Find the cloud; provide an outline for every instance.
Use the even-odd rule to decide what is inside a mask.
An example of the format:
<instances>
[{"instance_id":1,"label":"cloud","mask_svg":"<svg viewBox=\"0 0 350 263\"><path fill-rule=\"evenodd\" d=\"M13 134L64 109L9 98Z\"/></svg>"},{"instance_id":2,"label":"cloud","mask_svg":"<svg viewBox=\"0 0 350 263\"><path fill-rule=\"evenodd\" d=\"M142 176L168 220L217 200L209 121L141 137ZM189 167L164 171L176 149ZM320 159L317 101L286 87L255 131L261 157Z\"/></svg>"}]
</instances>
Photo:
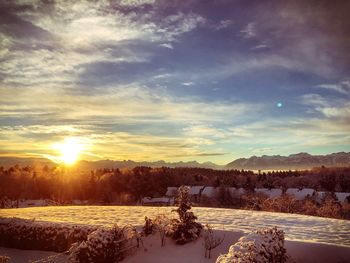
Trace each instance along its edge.
<instances>
[{"instance_id":1,"label":"cloud","mask_svg":"<svg viewBox=\"0 0 350 263\"><path fill-rule=\"evenodd\" d=\"M173 45L170 43L163 43L161 44L160 45L160 46L170 49L174 49Z\"/></svg>"},{"instance_id":2,"label":"cloud","mask_svg":"<svg viewBox=\"0 0 350 263\"><path fill-rule=\"evenodd\" d=\"M182 85L187 86L192 86L196 84L193 82L183 82Z\"/></svg>"},{"instance_id":3,"label":"cloud","mask_svg":"<svg viewBox=\"0 0 350 263\"><path fill-rule=\"evenodd\" d=\"M225 101L217 101L209 103L198 99L172 98L161 90L157 92L153 89L135 85L131 86L110 87L101 94L87 95L71 95L64 89L14 88L10 89L2 88L0 92L4 95L0 99L0 107L2 123L0 127L0 140L5 153L20 151L27 154L55 155L54 151L49 147L53 142L61 140L66 137L80 136L88 139L94 151L88 151L85 158L90 159L96 155L105 158L149 160L162 159L171 152L175 151L181 155L191 157L200 156L204 158L209 150L205 147L211 147L210 152L220 152L214 139L221 135L215 131L203 130L206 126L202 126L202 134L199 127L205 123L211 123L212 128L230 119L240 119L242 114L250 112L252 107L244 103ZM190 128L193 122L198 123L198 126ZM20 96L15 97L13 92L20 92ZM38 99L44 96L45 100L38 103ZM207 136L210 131L215 138ZM5 120L9 119L9 125L5 125ZM23 142L21 147L18 142Z\"/></svg>"},{"instance_id":4,"label":"cloud","mask_svg":"<svg viewBox=\"0 0 350 263\"><path fill-rule=\"evenodd\" d=\"M184 128L185 136L194 137L214 138L223 138L227 136L227 132L223 129L216 128L216 127L212 125L198 124L193 124ZM213 142L209 143L213 145Z\"/></svg>"},{"instance_id":5,"label":"cloud","mask_svg":"<svg viewBox=\"0 0 350 263\"><path fill-rule=\"evenodd\" d=\"M340 145L349 146L349 85L347 69L349 65L348 14L338 3L292 1L248 4L244 1L237 1L234 8L226 1L202 3L197 0L183 1L124 0L120 1L79 1L72 3L68 1L5 2L0 5L0 141L2 153L17 153L37 155L54 154L48 145L69 136L87 137L93 150L86 152L86 158L107 158L149 160L179 158L208 160L209 156L220 162L231 159L230 154L248 155L260 149L267 153L286 153L323 147L329 151ZM276 111L275 106L276 97L281 97L286 106ZM275 10L275 15L271 16L271 10Z\"/></svg>"},{"instance_id":6,"label":"cloud","mask_svg":"<svg viewBox=\"0 0 350 263\"><path fill-rule=\"evenodd\" d=\"M235 23L233 22L235 21L228 19L224 19L226 20L220 20L217 25L216 25L213 27L217 30L220 30L228 28Z\"/></svg>"},{"instance_id":7,"label":"cloud","mask_svg":"<svg viewBox=\"0 0 350 263\"><path fill-rule=\"evenodd\" d=\"M21 10L14 14L9 14L12 20L3 25L10 29L2 32L0 39L0 53L2 57L0 72L3 77L2 82L9 85L20 86L45 86L49 84L53 86L70 88L76 86L80 76L84 71L87 65L103 62L114 63L143 63L150 60L152 54L139 48L135 48L128 42L140 43L144 45L157 43L162 47L173 48L172 44L183 34L196 28L205 19L194 13L185 14L181 12L163 17L157 21L154 11L142 13L130 12L126 13L120 9L109 6L107 2L92 2L80 1L73 3L60 1L49 7L40 1L36 7ZM24 39L22 33L15 35L10 33L18 23L22 23L21 32L34 28L38 31L46 33L40 35L30 34L32 40ZM135 3L143 4L150 1L129 1Z\"/></svg>"},{"instance_id":8,"label":"cloud","mask_svg":"<svg viewBox=\"0 0 350 263\"><path fill-rule=\"evenodd\" d=\"M347 100L337 98L331 100L322 96L318 94L306 94L302 96L302 103L306 105L312 110L316 112L322 113L325 117L330 118L335 118L338 120L349 120L350 122L350 102Z\"/></svg>"},{"instance_id":9,"label":"cloud","mask_svg":"<svg viewBox=\"0 0 350 263\"><path fill-rule=\"evenodd\" d=\"M243 38L248 39L255 37L257 35L256 30L256 26L254 22L251 22L247 24L240 32L242 33L243 37Z\"/></svg>"},{"instance_id":10,"label":"cloud","mask_svg":"<svg viewBox=\"0 0 350 263\"><path fill-rule=\"evenodd\" d=\"M325 89L331 90L342 94L349 95L350 95L350 82L349 80L345 80L335 84L320 84L315 86L315 87Z\"/></svg>"},{"instance_id":11,"label":"cloud","mask_svg":"<svg viewBox=\"0 0 350 263\"><path fill-rule=\"evenodd\" d=\"M125 6L140 6L149 4L153 4L157 1L155 0L121 0L120 3L120 5Z\"/></svg>"}]
</instances>

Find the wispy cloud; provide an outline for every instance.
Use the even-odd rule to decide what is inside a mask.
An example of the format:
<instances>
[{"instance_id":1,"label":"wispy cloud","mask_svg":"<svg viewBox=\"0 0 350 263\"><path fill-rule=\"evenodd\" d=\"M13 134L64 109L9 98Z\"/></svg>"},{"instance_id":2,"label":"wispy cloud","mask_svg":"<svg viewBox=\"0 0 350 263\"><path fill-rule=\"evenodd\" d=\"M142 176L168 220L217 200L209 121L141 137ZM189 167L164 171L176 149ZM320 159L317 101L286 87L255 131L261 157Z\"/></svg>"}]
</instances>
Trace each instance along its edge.
<instances>
[{"instance_id":1,"label":"wispy cloud","mask_svg":"<svg viewBox=\"0 0 350 263\"><path fill-rule=\"evenodd\" d=\"M328 97L328 99L318 94L307 94L302 96L302 101L305 105L309 106L310 110L314 110L313 111L322 113L325 117L330 118L345 119L349 119L350 121L350 102L341 98L334 99L330 100Z\"/></svg>"},{"instance_id":2,"label":"wispy cloud","mask_svg":"<svg viewBox=\"0 0 350 263\"><path fill-rule=\"evenodd\" d=\"M350 82L349 80L345 80L338 83L333 84L335 83L322 84L316 85L317 88L321 88L330 90L341 93L346 95L350 95Z\"/></svg>"},{"instance_id":3,"label":"wispy cloud","mask_svg":"<svg viewBox=\"0 0 350 263\"><path fill-rule=\"evenodd\" d=\"M251 22L249 23L240 31L245 39L249 39L255 37L257 35L256 30L256 26L254 22Z\"/></svg>"}]
</instances>

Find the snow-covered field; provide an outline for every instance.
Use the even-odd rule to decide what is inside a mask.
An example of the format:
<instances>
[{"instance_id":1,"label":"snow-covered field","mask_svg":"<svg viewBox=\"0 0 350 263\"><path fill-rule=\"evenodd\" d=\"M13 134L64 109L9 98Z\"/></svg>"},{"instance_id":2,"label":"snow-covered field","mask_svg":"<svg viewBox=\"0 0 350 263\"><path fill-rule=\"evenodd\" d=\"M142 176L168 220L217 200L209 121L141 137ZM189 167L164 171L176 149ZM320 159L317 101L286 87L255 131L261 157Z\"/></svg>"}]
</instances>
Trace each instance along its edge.
<instances>
[{"instance_id":1,"label":"snow-covered field","mask_svg":"<svg viewBox=\"0 0 350 263\"><path fill-rule=\"evenodd\" d=\"M215 228L225 230L250 232L261 227L276 226L282 228L285 232L286 240L292 240L305 242L322 243L350 247L350 221L290 214L240 210L232 209L210 208L193 208L194 212L198 217L201 223L211 223ZM152 217L159 213L171 214L172 207L155 207L133 206L54 206L50 207L41 207L10 209L4 209L0 210L0 217L34 218L41 221L64 222L83 224L111 226L116 223L122 226L126 224L139 225L143 225L145 216Z\"/></svg>"}]
</instances>

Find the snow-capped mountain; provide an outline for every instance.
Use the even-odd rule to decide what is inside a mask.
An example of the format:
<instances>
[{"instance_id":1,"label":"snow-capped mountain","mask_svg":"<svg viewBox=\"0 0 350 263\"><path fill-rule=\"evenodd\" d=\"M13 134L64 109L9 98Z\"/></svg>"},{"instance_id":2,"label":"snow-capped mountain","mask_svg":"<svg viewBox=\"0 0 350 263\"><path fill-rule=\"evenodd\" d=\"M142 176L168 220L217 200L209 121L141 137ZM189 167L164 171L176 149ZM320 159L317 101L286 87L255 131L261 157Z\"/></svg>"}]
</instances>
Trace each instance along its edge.
<instances>
[{"instance_id":1,"label":"snow-capped mountain","mask_svg":"<svg viewBox=\"0 0 350 263\"><path fill-rule=\"evenodd\" d=\"M255 170L262 169L260 170L279 169L306 169L315 167L326 166L350 166L350 153L342 152L325 155L313 155L305 153L292 154L288 156L275 155L271 156L264 155L260 157L254 156L247 158L243 158L237 159L233 161L226 165L226 168L231 169L248 169Z\"/></svg>"}]
</instances>

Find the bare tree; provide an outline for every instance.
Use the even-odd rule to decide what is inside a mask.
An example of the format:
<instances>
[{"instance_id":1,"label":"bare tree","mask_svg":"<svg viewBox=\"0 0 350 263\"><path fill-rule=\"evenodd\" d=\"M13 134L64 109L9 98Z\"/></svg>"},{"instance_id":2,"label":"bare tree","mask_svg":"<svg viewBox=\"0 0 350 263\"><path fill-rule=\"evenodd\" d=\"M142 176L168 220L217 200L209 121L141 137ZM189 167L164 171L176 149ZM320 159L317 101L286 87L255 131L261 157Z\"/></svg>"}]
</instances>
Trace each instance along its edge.
<instances>
[{"instance_id":1,"label":"bare tree","mask_svg":"<svg viewBox=\"0 0 350 263\"><path fill-rule=\"evenodd\" d=\"M172 220L169 218L164 214L158 214L154 220L153 219L154 226L157 232L159 233L161 241L161 245L162 247L165 246L165 242L167 234L170 233L170 232L172 228Z\"/></svg>"},{"instance_id":2,"label":"bare tree","mask_svg":"<svg viewBox=\"0 0 350 263\"><path fill-rule=\"evenodd\" d=\"M205 254L205 258L211 258L211 250L219 246L223 241L225 237L225 235L221 237L218 237L214 235L214 232L212 226L208 224L206 224L204 230L204 240Z\"/></svg>"}]
</instances>

